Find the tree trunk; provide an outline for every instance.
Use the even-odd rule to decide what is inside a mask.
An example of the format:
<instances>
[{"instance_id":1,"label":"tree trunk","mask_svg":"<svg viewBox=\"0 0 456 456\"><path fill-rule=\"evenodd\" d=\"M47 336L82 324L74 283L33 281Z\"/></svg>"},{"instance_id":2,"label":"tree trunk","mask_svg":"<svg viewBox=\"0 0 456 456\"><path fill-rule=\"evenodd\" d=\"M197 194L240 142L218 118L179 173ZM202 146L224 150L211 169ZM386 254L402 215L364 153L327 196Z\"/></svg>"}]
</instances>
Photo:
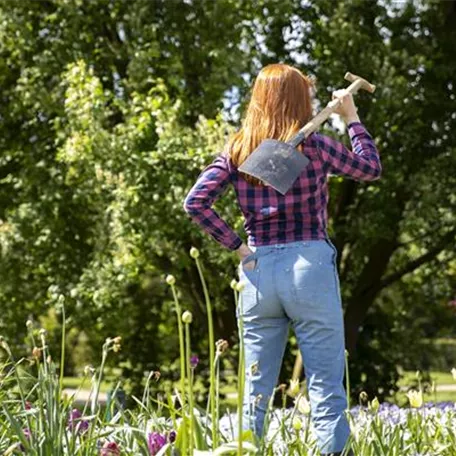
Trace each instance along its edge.
<instances>
[{"instance_id":1,"label":"tree trunk","mask_svg":"<svg viewBox=\"0 0 456 456\"><path fill-rule=\"evenodd\" d=\"M391 258L396 248L397 243L390 240L382 239L372 246L369 256L369 260L366 264L358 280L358 284L347 304L345 315L346 348L351 354L355 351L358 338L359 330L367 314L368 310L381 290L380 282L385 273Z\"/></svg>"}]
</instances>

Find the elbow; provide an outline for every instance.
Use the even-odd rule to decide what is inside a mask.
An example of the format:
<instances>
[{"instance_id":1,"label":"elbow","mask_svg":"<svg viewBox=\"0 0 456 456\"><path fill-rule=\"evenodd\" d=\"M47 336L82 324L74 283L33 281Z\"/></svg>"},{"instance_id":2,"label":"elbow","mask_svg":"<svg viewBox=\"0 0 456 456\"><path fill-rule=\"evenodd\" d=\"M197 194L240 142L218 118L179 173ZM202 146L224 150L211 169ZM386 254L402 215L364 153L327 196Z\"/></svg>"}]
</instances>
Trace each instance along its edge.
<instances>
[{"instance_id":1,"label":"elbow","mask_svg":"<svg viewBox=\"0 0 456 456\"><path fill-rule=\"evenodd\" d=\"M377 163L379 164L375 167L374 176L373 180L379 180L382 175L382 167L380 162Z\"/></svg>"},{"instance_id":2,"label":"elbow","mask_svg":"<svg viewBox=\"0 0 456 456\"><path fill-rule=\"evenodd\" d=\"M374 181L379 180L382 174L382 167L380 162L377 162L372 168L369 173L366 180L370 181Z\"/></svg>"},{"instance_id":3,"label":"elbow","mask_svg":"<svg viewBox=\"0 0 456 456\"><path fill-rule=\"evenodd\" d=\"M196 216L201 210L201 208L196 199L195 200L192 196L188 195L185 199L183 204L183 208L186 213L192 218Z\"/></svg>"}]
</instances>

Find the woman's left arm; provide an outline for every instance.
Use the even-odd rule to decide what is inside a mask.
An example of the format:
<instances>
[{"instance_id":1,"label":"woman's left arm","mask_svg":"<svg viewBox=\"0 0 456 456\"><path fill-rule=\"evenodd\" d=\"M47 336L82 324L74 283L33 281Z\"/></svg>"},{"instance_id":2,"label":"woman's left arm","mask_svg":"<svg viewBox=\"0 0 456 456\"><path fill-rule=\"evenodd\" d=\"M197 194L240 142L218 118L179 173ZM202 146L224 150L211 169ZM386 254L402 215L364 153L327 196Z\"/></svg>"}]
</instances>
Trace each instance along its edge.
<instances>
[{"instance_id":1,"label":"woman's left arm","mask_svg":"<svg viewBox=\"0 0 456 456\"><path fill-rule=\"evenodd\" d=\"M224 155L219 155L209 166L205 168L188 194L185 199L183 208L192 219L196 223L222 245L231 250L237 250L242 244L242 240L231 228L217 213L212 207L215 200L221 195L228 185L230 181L230 173L228 161L228 157Z\"/></svg>"}]
</instances>

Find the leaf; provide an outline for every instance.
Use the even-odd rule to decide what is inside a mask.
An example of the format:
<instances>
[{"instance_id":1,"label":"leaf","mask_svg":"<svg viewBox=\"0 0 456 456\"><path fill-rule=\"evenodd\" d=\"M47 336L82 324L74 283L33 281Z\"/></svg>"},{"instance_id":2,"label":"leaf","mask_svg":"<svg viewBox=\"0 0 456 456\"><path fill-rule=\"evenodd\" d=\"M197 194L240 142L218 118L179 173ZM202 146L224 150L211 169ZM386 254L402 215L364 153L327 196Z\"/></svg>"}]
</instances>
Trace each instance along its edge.
<instances>
[{"instance_id":1,"label":"leaf","mask_svg":"<svg viewBox=\"0 0 456 456\"><path fill-rule=\"evenodd\" d=\"M194 424L193 429L194 427L194 436L196 448L198 450L208 450L208 446L207 443L204 438L202 426L200 421L194 414L193 418Z\"/></svg>"}]
</instances>

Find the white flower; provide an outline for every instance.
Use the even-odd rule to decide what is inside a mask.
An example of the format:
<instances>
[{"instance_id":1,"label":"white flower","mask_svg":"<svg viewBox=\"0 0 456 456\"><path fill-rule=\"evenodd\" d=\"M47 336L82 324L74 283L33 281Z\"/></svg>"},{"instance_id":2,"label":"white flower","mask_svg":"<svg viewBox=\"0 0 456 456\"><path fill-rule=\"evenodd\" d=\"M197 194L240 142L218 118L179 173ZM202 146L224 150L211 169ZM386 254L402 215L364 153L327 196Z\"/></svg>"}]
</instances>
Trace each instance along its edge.
<instances>
[{"instance_id":1,"label":"white flower","mask_svg":"<svg viewBox=\"0 0 456 456\"><path fill-rule=\"evenodd\" d=\"M166 279L166 283L171 286L173 286L175 284L176 280L174 276L172 275L167 275Z\"/></svg>"},{"instance_id":2,"label":"white flower","mask_svg":"<svg viewBox=\"0 0 456 456\"><path fill-rule=\"evenodd\" d=\"M295 401L298 411L305 415L309 415L311 411L311 408L309 402L306 398L305 396L299 396Z\"/></svg>"},{"instance_id":3,"label":"white flower","mask_svg":"<svg viewBox=\"0 0 456 456\"><path fill-rule=\"evenodd\" d=\"M417 408L421 407L423 404L423 396L422 391L410 390L407 394L410 404L412 407Z\"/></svg>"},{"instance_id":4,"label":"white flower","mask_svg":"<svg viewBox=\"0 0 456 456\"><path fill-rule=\"evenodd\" d=\"M193 246L190 250L190 256L195 259L197 259L199 256L200 255L199 250L194 247Z\"/></svg>"},{"instance_id":5,"label":"white flower","mask_svg":"<svg viewBox=\"0 0 456 456\"><path fill-rule=\"evenodd\" d=\"M371 402L369 405L369 409L373 411L375 413L379 410L380 404L377 397L375 397Z\"/></svg>"},{"instance_id":6,"label":"white flower","mask_svg":"<svg viewBox=\"0 0 456 456\"><path fill-rule=\"evenodd\" d=\"M193 317L192 313L189 311L185 311L182 315L182 320L185 324L189 324L192 323Z\"/></svg>"},{"instance_id":7,"label":"white flower","mask_svg":"<svg viewBox=\"0 0 456 456\"><path fill-rule=\"evenodd\" d=\"M239 282L236 284L236 288L235 288L237 292L241 292L245 287L245 282Z\"/></svg>"}]
</instances>

